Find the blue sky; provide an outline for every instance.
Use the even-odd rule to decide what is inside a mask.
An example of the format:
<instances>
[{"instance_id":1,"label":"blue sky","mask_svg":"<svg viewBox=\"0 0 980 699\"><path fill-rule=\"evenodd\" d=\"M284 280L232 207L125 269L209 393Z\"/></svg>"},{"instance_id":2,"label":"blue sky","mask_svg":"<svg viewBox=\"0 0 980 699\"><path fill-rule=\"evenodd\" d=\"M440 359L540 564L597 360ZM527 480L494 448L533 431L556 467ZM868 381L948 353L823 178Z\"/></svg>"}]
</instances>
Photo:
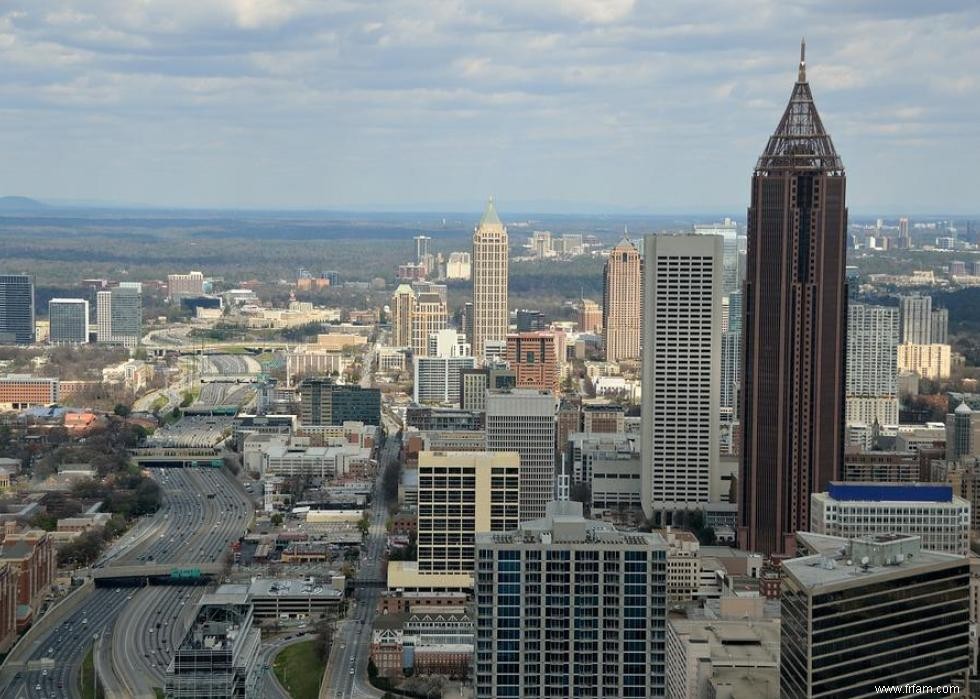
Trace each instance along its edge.
<instances>
[{"instance_id":1,"label":"blue sky","mask_svg":"<svg viewBox=\"0 0 980 699\"><path fill-rule=\"evenodd\" d=\"M975 0L723 0L711 2L644 0L132 0L4 0L0 7L0 194L197 207L280 207L480 210L486 194L495 194L501 209L744 213L754 161L776 125L795 78L800 35L808 39L808 74L823 119L846 163L851 211L863 213L976 213L980 128L980 6Z\"/></svg>"}]
</instances>

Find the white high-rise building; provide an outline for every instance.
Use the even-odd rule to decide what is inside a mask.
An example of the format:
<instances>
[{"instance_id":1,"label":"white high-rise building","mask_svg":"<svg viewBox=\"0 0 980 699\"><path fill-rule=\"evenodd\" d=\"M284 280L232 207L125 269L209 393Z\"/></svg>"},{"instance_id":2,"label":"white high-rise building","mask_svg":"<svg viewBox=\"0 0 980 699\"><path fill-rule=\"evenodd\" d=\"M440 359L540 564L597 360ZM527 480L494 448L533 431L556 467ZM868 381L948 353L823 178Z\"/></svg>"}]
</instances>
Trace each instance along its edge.
<instances>
[{"instance_id":1,"label":"white high-rise building","mask_svg":"<svg viewBox=\"0 0 980 699\"><path fill-rule=\"evenodd\" d=\"M505 342L509 326L508 285L509 246L507 230L499 218L491 196L480 221L474 230L472 264L473 296L473 310L472 351L475 356L482 357L487 340Z\"/></svg>"},{"instance_id":2,"label":"white high-rise building","mask_svg":"<svg viewBox=\"0 0 980 699\"><path fill-rule=\"evenodd\" d=\"M450 280L469 280L471 277L471 254L468 252L451 252L448 257L446 269L446 278Z\"/></svg>"},{"instance_id":3,"label":"white high-rise building","mask_svg":"<svg viewBox=\"0 0 980 699\"><path fill-rule=\"evenodd\" d=\"M923 548L961 555L969 555L971 516L971 505L969 501L954 495L952 486L945 483L906 483L830 482L827 492L811 494L810 531L817 534L851 538L882 534L897 534L921 537Z\"/></svg>"},{"instance_id":4,"label":"white high-rise building","mask_svg":"<svg viewBox=\"0 0 980 699\"><path fill-rule=\"evenodd\" d=\"M650 518L657 511L685 509L710 500L711 475L718 468L719 448L719 418L721 363L722 281L723 240L720 236L694 235L647 235L644 242L642 442L641 497L645 514Z\"/></svg>"},{"instance_id":5,"label":"white high-rise building","mask_svg":"<svg viewBox=\"0 0 980 699\"><path fill-rule=\"evenodd\" d=\"M931 344L932 308L932 300L930 296L913 295L900 297L901 344L919 344L924 345Z\"/></svg>"},{"instance_id":6,"label":"white high-rise building","mask_svg":"<svg viewBox=\"0 0 980 699\"><path fill-rule=\"evenodd\" d=\"M414 401L421 404L426 403L457 404L460 396L460 377L462 371L475 368L475 359L471 356L416 356L414 360Z\"/></svg>"},{"instance_id":7,"label":"white high-rise building","mask_svg":"<svg viewBox=\"0 0 980 699\"><path fill-rule=\"evenodd\" d=\"M109 289L97 292L96 322L97 324L97 341L101 343L111 342L111 321L112 293Z\"/></svg>"},{"instance_id":8,"label":"white high-rise building","mask_svg":"<svg viewBox=\"0 0 980 699\"><path fill-rule=\"evenodd\" d=\"M845 418L847 424L857 423L887 425L898 424L897 352L899 331L899 308L852 303L848 307Z\"/></svg>"},{"instance_id":9,"label":"white high-rise building","mask_svg":"<svg viewBox=\"0 0 980 699\"><path fill-rule=\"evenodd\" d=\"M553 497L555 477L555 432L556 398L551 392L525 389L516 389L507 391L491 391L487 393L486 406L486 431L487 451L513 451L520 454L520 517L522 522L543 517L546 505Z\"/></svg>"}]
</instances>

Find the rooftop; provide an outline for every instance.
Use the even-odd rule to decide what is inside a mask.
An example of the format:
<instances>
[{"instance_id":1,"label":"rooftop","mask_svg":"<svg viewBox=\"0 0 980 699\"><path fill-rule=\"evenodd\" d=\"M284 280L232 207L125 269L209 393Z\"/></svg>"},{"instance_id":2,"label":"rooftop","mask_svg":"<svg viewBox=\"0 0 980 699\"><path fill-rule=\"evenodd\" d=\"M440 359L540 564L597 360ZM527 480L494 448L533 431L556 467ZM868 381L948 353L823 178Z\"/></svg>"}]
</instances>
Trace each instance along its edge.
<instances>
[{"instance_id":1,"label":"rooftop","mask_svg":"<svg viewBox=\"0 0 980 699\"><path fill-rule=\"evenodd\" d=\"M782 567L786 574L796 580L802 587L817 591L821 588L841 584L866 583L876 578L886 578L905 575L934 566L947 566L968 561L963 556L922 549L920 537L895 534L879 534L853 539L798 532L797 537L804 550L816 551L815 554L783 561Z\"/></svg>"},{"instance_id":2,"label":"rooftop","mask_svg":"<svg viewBox=\"0 0 980 699\"><path fill-rule=\"evenodd\" d=\"M628 532L617 530L611 523L583 518L582 504L574 501L552 501L546 505L546 517L522 523L517 530L504 533L477 533L476 538L477 545L502 544L566 544L581 543L654 547L666 550L666 544L660 535L653 533Z\"/></svg>"},{"instance_id":3,"label":"rooftop","mask_svg":"<svg viewBox=\"0 0 980 699\"><path fill-rule=\"evenodd\" d=\"M884 502L952 502L953 498L952 486L947 484L927 483L892 483L870 482L832 482L828 484L827 495L837 501Z\"/></svg>"}]
</instances>

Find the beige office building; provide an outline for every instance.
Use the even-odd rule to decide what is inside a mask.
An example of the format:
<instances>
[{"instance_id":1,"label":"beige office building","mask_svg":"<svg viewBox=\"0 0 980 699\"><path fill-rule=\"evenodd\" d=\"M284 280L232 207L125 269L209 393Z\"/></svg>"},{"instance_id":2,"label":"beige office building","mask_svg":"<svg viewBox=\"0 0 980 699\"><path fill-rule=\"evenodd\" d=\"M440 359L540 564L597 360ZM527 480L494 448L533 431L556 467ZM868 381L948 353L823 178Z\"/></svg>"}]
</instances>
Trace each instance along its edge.
<instances>
[{"instance_id":1,"label":"beige office building","mask_svg":"<svg viewBox=\"0 0 980 699\"><path fill-rule=\"evenodd\" d=\"M520 457L517 452L451 452L421 451L418 457L418 568L421 573L472 573L474 566L474 542L476 533L506 532L516 529L519 525Z\"/></svg>"},{"instance_id":2,"label":"beige office building","mask_svg":"<svg viewBox=\"0 0 980 699\"><path fill-rule=\"evenodd\" d=\"M409 284L400 284L396 289L391 301L391 323L392 327L391 344L397 347L407 347L412 345L412 333L416 294Z\"/></svg>"},{"instance_id":3,"label":"beige office building","mask_svg":"<svg viewBox=\"0 0 980 699\"><path fill-rule=\"evenodd\" d=\"M642 315L642 272L640 255L634 244L627 238L623 238L611 251L604 268L604 301L602 326L604 335L606 360L612 362L628 359L640 359Z\"/></svg>"},{"instance_id":4,"label":"beige office building","mask_svg":"<svg viewBox=\"0 0 980 699\"><path fill-rule=\"evenodd\" d=\"M474 230L472 264L473 296L473 313L472 352L478 360L483 361L485 344L489 341L505 342L509 324L508 295L508 256L509 248L507 231L498 216L491 198L479 223Z\"/></svg>"},{"instance_id":5,"label":"beige office building","mask_svg":"<svg viewBox=\"0 0 980 699\"><path fill-rule=\"evenodd\" d=\"M910 372L915 373L922 378L932 380L949 379L951 366L951 349L949 345L939 344L900 344L898 348L898 373Z\"/></svg>"},{"instance_id":6,"label":"beige office building","mask_svg":"<svg viewBox=\"0 0 980 699\"><path fill-rule=\"evenodd\" d=\"M201 296L204 292L204 276L202 272L198 271L192 271L187 274L169 274L167 278L168 280L168 298L173 303L178 303L182 297L186 297Z\"/></svg>"},{"instance_id":7,"label":"beige office building","mask_svg":"<svg viewBox=\"0 0 980 699\"><path fill-rule=\"evenodd\" d=\"M586 333L596 333L602 330L603 311L599 304L592 300L588 299L581 299L578 309L578 331Z\"/></svg>"},{"instance_id":8,"label":"beige office building","mask_svg":"<svg viewBox=\"0 0 980 699\"><path fill-rule=\"evenodd\" d=\"M445 299L438 293L427 292L419 294L416 298L414 306L412 328L412 340L411 344L414 356L419 357L430 356L429 347L430 335L446 329L448 325L448 311Z\"/></svg>"}]
</instances>

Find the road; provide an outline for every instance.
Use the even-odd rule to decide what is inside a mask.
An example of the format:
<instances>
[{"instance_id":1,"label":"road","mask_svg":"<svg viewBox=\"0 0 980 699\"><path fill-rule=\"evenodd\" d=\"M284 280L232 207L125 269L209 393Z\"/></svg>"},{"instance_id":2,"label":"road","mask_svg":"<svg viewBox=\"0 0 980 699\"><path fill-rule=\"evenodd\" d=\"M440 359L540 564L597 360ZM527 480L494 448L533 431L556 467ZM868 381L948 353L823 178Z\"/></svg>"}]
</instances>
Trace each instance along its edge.
<instances>
[{"instance_id":1,"label":"road","mask_svg":"<svg viewBox=\"0 0 980 699\"><path fill-rule=\"evenodd\" d=\"M28 669L17 673L5 687L0 684L0 696L30 699L37 697L78 697L78 681L81 663L96 637L110 629L103 640L113 645L113 655L118 656L114 646L124 647L122 637L137 640L137 645L126 650L129 654L123 676L109 678L110 685L127 687L135 667L148 666L148 677L162 678L161 662L167 659L166 651L179 631L171 617L162 636L156 637L155 621L151 623L145 615L173 606L178 594L185 593L184 604L193 607L190 595L201 594L199 589L187 587L157 587L151 588L112 587L97 589L57 627L26 637L30 645ZM228 482L229 476L219 469L154 469L151 474L161 483L163 496L160 510L122 538L94 567L110 567L145 562L171 563L178 568L201 561L215 561L242 532L251 513L250 506ZM141 641L136 631L142 623L145 632ZM137 696L136 692L127 689L122 696ZM215 492L215 499L206 498L208 492ZM166 596L167 600L153 601L159 596ZM132 614L129 607L138 601Z\"/></svg>"},{"instance_id":2,"label":"road","mask_svg":"<svg viewBox=\"0 0 980 699\"><path fill-rule=\"evenodd\" d=\"M258 682L258 696L264 699L290 699L289 693L282 687L272 668L275 658L283 649L290 645L306 641L311 641L316 638L315 634L303 634L301 635L291 635L275 638L262 644L258 661L260 665L262 674Z\"/></svg>"},{"instance_id":3,"label":"road","mask_svg":"<svg viewBox=\"0 0 980 699\"><path fill-rule=\"evenodd\" d=\"M387 508L384 502L381 483L385 469L396 467L400 448L400 439L392 432L381 448L378 473L374 486L369 530L355 584L355 598L350 617L339 624L325 671L319 695L320 699L351 699L365 697L375 699L383 694L369 684L367 671L370 653L372 626L381 592L378 587L359 587L356 583L386 581L385 557Z\"/></svg>"},{"instance_id":4,"label":"road","mask_svg":"<svg viewBox=\"0 0 980 699\"><path fill-rule=\"evenodd\" d=\"M154 471L172 504L168 517L169 529L117 560L119 564L138 562L172 563L187 566L199 563L220 561L232 543L242 535L252 514L252 505L239 489L230 487L227 473L218 469L172 469ZM170 587L154 586L137 590L114 626L111 639L112 671L127 691L127 696L154 698L153 687L164 687L164 676L175 646L180 642L193 620L194 609L202 592L201 588L190 586Z\"/></svg>"}]
</instances>

